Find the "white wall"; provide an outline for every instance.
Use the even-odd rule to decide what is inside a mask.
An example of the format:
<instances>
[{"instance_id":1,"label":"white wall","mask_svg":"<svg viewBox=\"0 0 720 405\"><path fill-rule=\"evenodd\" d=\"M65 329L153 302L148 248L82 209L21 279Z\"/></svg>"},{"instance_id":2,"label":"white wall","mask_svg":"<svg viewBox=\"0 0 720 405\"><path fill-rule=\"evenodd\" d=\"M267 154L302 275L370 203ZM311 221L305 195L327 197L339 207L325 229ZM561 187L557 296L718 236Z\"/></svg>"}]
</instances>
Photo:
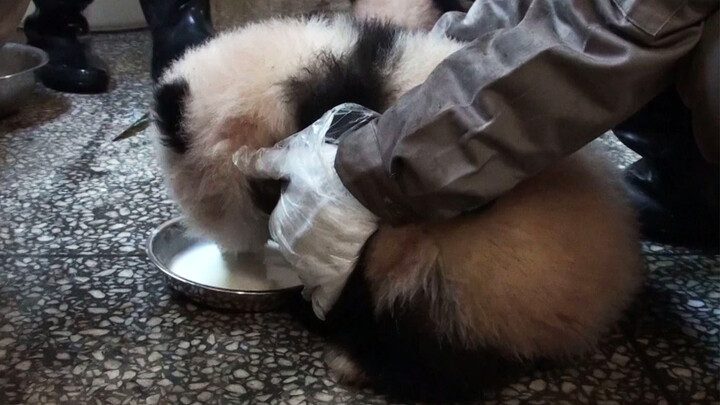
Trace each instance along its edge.
<instances>
[{"instance_id":1,"label":"white wall","mask_svg":"<svg viewBox=\"0 0 720 405\"><path fill-rule=\"evenodd\" d=\"M96 31L108 31L130 29L145 27L146 23L138 0L96 0L85 10L84 14L88 20L91 30ZM26 15L32 13L35 9L34 5L31 3Z\"/></svg>"}]
</instances>

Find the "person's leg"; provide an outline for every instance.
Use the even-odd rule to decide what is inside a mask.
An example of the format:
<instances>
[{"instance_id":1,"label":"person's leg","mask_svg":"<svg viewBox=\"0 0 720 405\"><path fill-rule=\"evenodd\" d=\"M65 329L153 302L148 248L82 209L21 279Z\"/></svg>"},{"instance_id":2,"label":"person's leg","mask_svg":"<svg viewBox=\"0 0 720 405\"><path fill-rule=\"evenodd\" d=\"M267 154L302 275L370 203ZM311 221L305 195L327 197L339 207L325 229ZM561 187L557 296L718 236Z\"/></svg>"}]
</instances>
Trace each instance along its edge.
<instances>
[{"instance_id":1,"label":"person's leg","mask_svg":"<svg viewBox=\"0 0 720 405\"><path fill-rule=\"evenodd\" d=\"M48 64L39 71L39 76L44 85L58 91L74 93L98 93L106 91L109 83L109 76L106 66L97 56L93 54L88 44L79 40L78 36L88 33L88 22L81 13L93 0L33 0L37 10L24 21L24 29L29 44L41 48L49 54L50 60Z\"/></svg>"},{"instance_id":2,"label":"person's leg","mask_svg":"<svg viewBox=\"0 0 720 405\"><path fill-rule=\"evenodd\" d=\"M663 93L626 121L614 129L616 136L627 146L643 157L624 172L632 200L638 211L641 224L645 236L652 240L677 244L717 247L720 226L718 200L718 166L707 162L700 152L693 137L691 113L681 100L674 87Z\"/></svg>"},{"instance_id":3,"label":"person's leg","mask_svg":"<svg viewBox=\"0 0 720 405\"><path fill-rule=\"evenodd\" d=\"M702 245L718 249L720 226L720 209L719 205L720 169L718 162L720 131L720 81L718 77L718 64L720 60L720 31L719 14L717 12L704 22L703 32L700 41L679 71L678 90L670 89L662 94L633 116L614 130L620 140L643 157L626 171L626 175L633 200L638 209L645 233L649 238L673 243Z\"/></svg>"},{"instance_id":4,"label":"person's leg","mask_svg":"<svg viewBox=\"0 0 720 405\"><path fill-rule=\"evenodd\" d=\"M720 73L720 21L720 12L716 12L713 16L706 20L700 40L690 57L680 76L678 86L682 99L692 112L692 125L694 134L701 152L708 162L718 163L720 159Z\"/></svg>"},{"instance_id":5,"label":"person's leg","mask_svg":"<svg viewBox=\"0 0 720 405\"><path fill-rule=\"evenodd\" d=\"M202 43L214 34L210 17L209 0L140 0L143 11L151 31L153 44L152 65L152 77L155 82L159 79L164 69L185 52L188 48Z\"/></svg>"}]
</instances>

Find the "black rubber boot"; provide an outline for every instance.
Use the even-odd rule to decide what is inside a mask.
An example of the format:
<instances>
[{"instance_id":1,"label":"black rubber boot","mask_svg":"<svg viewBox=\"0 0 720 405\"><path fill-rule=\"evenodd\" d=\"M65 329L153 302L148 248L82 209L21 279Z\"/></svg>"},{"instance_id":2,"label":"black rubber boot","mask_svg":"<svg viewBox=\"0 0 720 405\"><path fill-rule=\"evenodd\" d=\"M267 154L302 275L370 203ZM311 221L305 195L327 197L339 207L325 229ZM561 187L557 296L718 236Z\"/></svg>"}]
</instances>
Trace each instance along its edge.
<instances>
[{"instance_id":1,"label":"black rubber boot","mask_svg":"<svg viewBox=\"0 0 720 405\"><path fill-rule=\"evenodd\" d=\"M625 176L632 200L638 211L643 232L646 238L660 242L717 250L720 242L720 211L719 200L720 170L718 166L707 163L698 149L691 131L691 113L683 104L676 91L672 89L663 93L637 113L614 130L615 135L627 146L643 157L626 169Z\"/></svg>"},{"instance_id":2,"label":"black rubber boot","mask_svg":"<svg viewBox=\"0 0 720 405\"><path fill-rule=\"evenodd\" d=\"M214 35L210 15L209 0L141 0L141 5L147 22L151 30L153 46L151 74L154 81L158 80L164 71L173 61L181 56L188 48L202 43Z\"/></svg>"},{"instance_id":3,"label":"black rubber boot","mask_svg":"<svg viewBox=\"0 0 720 405\"><path fill-rule=\"evenodd\" d=\"M109 76L106 65L91 50L87 41L82 41L77 37L88 33L88 23L81 13L93 0L33 0L37 9L33 14L27 17L24 23L24 29L29 44L45 50L49 55L49 63L38 72L39 77L43 84L52 89L63 92L88 94L106 92L109 82Z\"/></svg>"}]
</instances>

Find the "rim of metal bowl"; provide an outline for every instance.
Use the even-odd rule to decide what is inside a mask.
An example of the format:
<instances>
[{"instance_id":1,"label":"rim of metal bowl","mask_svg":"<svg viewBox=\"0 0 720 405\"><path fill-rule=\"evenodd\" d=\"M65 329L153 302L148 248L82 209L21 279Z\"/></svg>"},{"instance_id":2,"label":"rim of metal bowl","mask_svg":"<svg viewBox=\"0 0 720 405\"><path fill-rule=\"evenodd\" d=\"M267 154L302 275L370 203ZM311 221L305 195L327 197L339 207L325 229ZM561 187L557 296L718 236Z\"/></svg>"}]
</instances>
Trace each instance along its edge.
<instances>
[{"instance_id":1,"label":"rim of metal bowl","mask_svg":"<svg viewBox=\"0 0 720 405\"><path fill-rule=\"evenodd\" d=\"M49 61L49 55L43 50L39 48L29 45L11 42L8 42L0 46L0 49L7 47L14 48L18 48L23 50L28 51L33 54L40 57L40 62L34 66L30 68L17 72L2 76L0 76L0 79L10 78L36 70L46 65Z\"/></svg>"},{"instance_id":2,"label":"rim of metal bowl","mask_svg":"<svg viewBox=\"0 0 720 405\"><path fill-rule=\"evenodd\" d=\"M167 276L179 282L191 285L200 288L211 291L233 295L242 296L269 296L296 292L303 288L302 283L296 286L269 290L236 290L219 287L210 286L187 279L176 274L166 267L160 259L154 253L152 247L155 240L160 233L167 228L183 221L184 217L176 217L163 223L151 232L146 242L146 252L153 263L159 269Z\"/></svg>"}]
</instances>

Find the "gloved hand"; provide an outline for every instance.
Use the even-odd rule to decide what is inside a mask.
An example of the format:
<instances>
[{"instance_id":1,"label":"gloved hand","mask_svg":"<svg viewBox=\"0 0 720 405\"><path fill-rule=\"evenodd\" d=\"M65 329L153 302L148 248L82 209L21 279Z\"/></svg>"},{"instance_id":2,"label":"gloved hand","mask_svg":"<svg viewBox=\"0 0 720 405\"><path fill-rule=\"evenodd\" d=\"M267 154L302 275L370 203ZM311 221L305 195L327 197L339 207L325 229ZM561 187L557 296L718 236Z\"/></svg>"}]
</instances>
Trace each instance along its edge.
<instances>
[{"instance_id":1,"label":"gloved hand","mask_svg":"<svg viewBox=\"0 0 720 405\"><path fill-rule=\"evenodd\" d=\"M250 178L282 179L287 181L278 204L271 215L269 225L271 238L279 245L280 252L298 274L305 286L304 297L311 300L315 314L322 319L336 301L354 267L365 242L377 228L377 217L368 210L347 191L334 169L334 163L337 150L337 141L342 134L376 117L377 113L354 104L343 104L331 110L309 127L284 140L273 147L254 151L244 147L237 151L233 157L234 164Z\"/></svg>"}]
</instances>

